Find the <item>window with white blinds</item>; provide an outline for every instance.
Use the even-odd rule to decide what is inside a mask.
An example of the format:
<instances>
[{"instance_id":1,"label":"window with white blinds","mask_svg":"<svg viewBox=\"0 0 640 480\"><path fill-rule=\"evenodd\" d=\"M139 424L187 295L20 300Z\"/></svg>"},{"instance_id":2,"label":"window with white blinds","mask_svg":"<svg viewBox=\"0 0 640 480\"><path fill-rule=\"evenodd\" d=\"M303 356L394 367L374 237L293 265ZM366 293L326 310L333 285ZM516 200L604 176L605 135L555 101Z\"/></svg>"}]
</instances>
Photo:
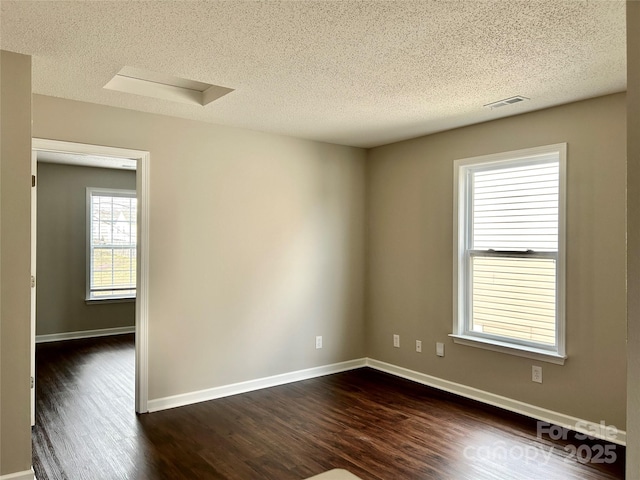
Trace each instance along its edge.
<instances>
[{"instance_id":1,"label":"window with white blinds","mask_svg":"<svg viewBox=\"0 0 640 480\"><path fill-rule=\"evenodd\" d=\"M96 300L130 298L135 298L136 294L137 220L137 200L135 191L87 188L87 233L88 237L87 266L87 300Z\"/></svg>"},{"instance_id":2,"label":"window with white blinds","mask_svg":"<svg viewBox=\"0 0 640 480\"><path fill-rule=\"evenodd\" d=\"M456 315L453 337L543 354L564 357L564 195L566 146L562 144L460 161L456 161L457 240L458 253L456 257L457 287L455 302Z\"/></svg>"}]
</instances>

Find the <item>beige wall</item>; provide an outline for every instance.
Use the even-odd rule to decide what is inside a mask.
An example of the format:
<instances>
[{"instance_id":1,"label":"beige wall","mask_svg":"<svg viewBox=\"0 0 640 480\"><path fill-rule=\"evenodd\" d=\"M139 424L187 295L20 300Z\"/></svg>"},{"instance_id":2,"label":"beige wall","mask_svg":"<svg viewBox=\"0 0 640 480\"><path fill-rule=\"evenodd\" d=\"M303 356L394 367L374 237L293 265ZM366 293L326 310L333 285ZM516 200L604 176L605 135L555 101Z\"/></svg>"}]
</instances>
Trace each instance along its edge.
<instances>
[{"instance_id":1,"label":"beige wall","mask_svg":"<svg viewBox=\"0 0 640 480\"><path fill-rule=\"evenodd\" d=\"M627 478L640 478L640 298L638 294L640 290L640 2L627 2L627 78L627 139L628 143L627 174L627 236L627 266L628 336L627 356L628 360L627 434Z\"/></svg>"},{"instance_id":2,"label":"beige wall","mask_svg":"<svg viewBox=\"0 0 640 480\"><path fill-rule=\"evenodd\" d=\"M0 130L0 350L0 475L29 470L31 466L30 409L30 286L30 199L31 123L31 57L0 51L0 116L2 120Z\"/></svg>"},{"instance_id":3,"label":"beige wall","mask_svg":"<svg viewBox=\"0 0 640 480\"><path fill-rule=\"evenodd\" d=\"M74 166L39 162L38 171L37 278L38 276L36 334L41 335L130 326L135 325L135 302L86 304L86 187L93 187L136 190L136 176L134 171Z\"/></svg>"},{"instance_id":4,"label":"beige wall","mask_svg":"<svg viewBox=\"0 0 640 480\"><path fill-rule=\"evenodd\" d=\"M626 306L625 291L625 95L618 94L450 131L374 149L368 157L368 265L367 316L368 355L373 358L580 418L597 422L601 419L624 430L626 387L625 331ZM542 363L544 384L531 383L531 365L540 362L452 343L448 335L452 331L453 233L453 160L561 142L568 142L567 241L567 361L564 366ZM447 356L440 358L435 356L435 342L445 342ZM392 333L401 335L401 349L392 348ZM423 340L423 354L415 353L415 339Z\"/></svg>"},{"instance_id":5,"label":"beige wall","mask_svg":"<svg viewBox=\"0 0 640 480\"><path fill-rule=\"evenodd\" d=\"M346 360L364 357L363 279L364 189L365 150L319 143L108 107L34 95L34 137L38 137L150 151L150 217L149 398L153 399ZM315 350L315 335L324 336L324 349Z\"/></svg>"}]
</instances>

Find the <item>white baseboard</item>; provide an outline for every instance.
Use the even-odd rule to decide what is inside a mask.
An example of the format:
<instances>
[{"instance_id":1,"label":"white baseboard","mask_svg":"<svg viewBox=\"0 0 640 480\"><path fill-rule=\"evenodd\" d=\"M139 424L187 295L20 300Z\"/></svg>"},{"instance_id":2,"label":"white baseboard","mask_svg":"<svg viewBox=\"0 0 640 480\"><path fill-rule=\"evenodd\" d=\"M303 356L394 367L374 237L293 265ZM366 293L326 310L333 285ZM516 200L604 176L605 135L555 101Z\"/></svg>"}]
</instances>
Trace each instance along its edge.
<instances>
[{"instance_id":1,"label":"white baseboard","mask_svg":"<svg viewBox=\"0 0 640 480\"><path fill-rule=\"evenodd\" d=\"M36 478L33 469L25 471L17 472L10 474L1 475L0 480L35 480Z\"/></svg>"},{"instance_id":2,"label":"white baseboard","mask_svg":"<svg viewBox=\"0 0 640 480\"><path fill-rule=\"evenodd\" d=\"M122 327L102 329L88 330L53 334L39 335L36 336L36 343L42 343L69 340L107 336L134 333L136 327L132 326L129 327ZM4 480L2 477L0 480Z\"/></svg>"},{"instance_id":3,"label":"white baseboard","mask_svg":"<svg viewBox=\"0 0 640 480\"><path fill-rule=\"evenodd\" d=\"M192 404L224 397L285 384L364 367L367 359L363 358L308 369L295 371L277 375L213 388L199 391L150 400L148 402L148 412L153 412Z\"/></svg>"},{"instance_id":4,"label":"white baseboard","mask_svg":"<svg viewBox=\"0 0 640 480\"><path fill-rule=\"evenodd\" d=\"M371 368L413 381L467 398L491 405L554 425L562 427L600 439L624 446L626 445L626 430L617 430L614 435L606 430L606 425L589 421L536 406L467 386L369 358L366 363Z\"/></svg>"},{"instance_id":5,"label":"white baseboard","mask_svg":"<svg viewBox=\"0 0 640 480\"><path fill-rule=\"evenodd\" d=\"M373 359L364 358L354 360L266 377L204 390L149 400L147 409L150 413L257 390L290 383L367 366L380 371L470 399L529 417L549 424L562 427L600 439L622 445L626 445L626 431L617 429L615 434L607 430L607 426L602 423L597 423L557 412L436 377Z\"/></svg>"}]
</instances>

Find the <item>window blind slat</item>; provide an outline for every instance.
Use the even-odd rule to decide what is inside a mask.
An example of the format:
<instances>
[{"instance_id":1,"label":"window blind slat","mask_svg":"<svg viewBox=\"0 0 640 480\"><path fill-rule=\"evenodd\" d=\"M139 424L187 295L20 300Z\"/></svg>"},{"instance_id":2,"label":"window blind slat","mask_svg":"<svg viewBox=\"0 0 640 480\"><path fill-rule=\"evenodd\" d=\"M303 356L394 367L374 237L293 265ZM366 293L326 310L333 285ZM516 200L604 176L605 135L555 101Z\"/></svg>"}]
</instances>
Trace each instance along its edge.
<instances>
[{"instance_id":1,"label":"window blind slat","mask_svg":"<svg viewBox=\"0 0 640 480\"><path fill-rule=\"evenodd\" d=\"M511 215L517 213L522 216L527 216L536 215L538 210L545 210L545 213L549 214L549 212L557 212L558 206L557 201L539 202L522 202L514 201L510 203L508 202L503 203L499 208L494 204L475 204L474 214L485 212L497 212L495 213L505 212Z\"/></svg>"},{"instance_id":2,"label":"window blind slat","mask_svg":"<svg viewBox=\"0 0 640 480\"><path fill-rule=\"evenodd\" d=\"M471 256L472 286L471 312L473 329L485 333L491 332L513 338L535 340L536 342L553 345L555 341L555 290L556 272L555 259L525 257L519 258L492 257L493 256Z\"/></svg>"},{"instance_id":3,"label":"window blind slat","mask_svg":"<svg viewBox=\"0 0 640 480\"><path fill-rule=\"evenodd\" d=\"M477 287L479 292L483 294L486 292L504 292L505 294L530 295L538 295L542 297L548 297L555 296L555 289L548 289L548 290L537 288L537 286L533 286L531 287L523 285L497 284L484 284Z\"/></svg>"},{"instance_id":4,"label":"window blind slat","mask_svg":"<svg viewBox=\"0 0 640 480\"><path fill-rule=\"evenodd\" d=\"M472 210L473 224L472 237L473 241L472 248L503 250L523 248L539 251L550 251L557 250L558 232L558 213L559 169L558 164L544 164L473 172L473 185Z\"/></svg>"}]
</instances>

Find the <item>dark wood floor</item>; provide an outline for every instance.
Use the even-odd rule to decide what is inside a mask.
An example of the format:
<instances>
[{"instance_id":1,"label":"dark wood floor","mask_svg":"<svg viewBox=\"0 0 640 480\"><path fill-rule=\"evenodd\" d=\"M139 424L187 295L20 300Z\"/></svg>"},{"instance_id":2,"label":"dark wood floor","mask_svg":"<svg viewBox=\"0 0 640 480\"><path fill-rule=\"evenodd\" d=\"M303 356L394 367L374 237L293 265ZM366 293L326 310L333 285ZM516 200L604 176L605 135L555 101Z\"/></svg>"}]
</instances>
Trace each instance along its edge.
<instances>
[{"instance_id":1,"label":"dark wood floor","mask_svg":"<svg viewBox=\"0 0 640 480\"><path fill-rule=\"evenodd\" d=\"M564 443L536 437L535 421L443 393L369 369L361 369L137 417L134 413L134 351L132 335L37 345L37 423L33 433L34 467L38 480L193 479L256 479L300 480L333 468L344 468L366 480L443 479L557 480L623 479L624 448L616 445L606 449L617 457L616 463L581 463L569 454L584 442ZM601 441L590 442L588 450L597 455ZM579 451L586 457L586 446Z\"/></svg>"}]
</instances>

